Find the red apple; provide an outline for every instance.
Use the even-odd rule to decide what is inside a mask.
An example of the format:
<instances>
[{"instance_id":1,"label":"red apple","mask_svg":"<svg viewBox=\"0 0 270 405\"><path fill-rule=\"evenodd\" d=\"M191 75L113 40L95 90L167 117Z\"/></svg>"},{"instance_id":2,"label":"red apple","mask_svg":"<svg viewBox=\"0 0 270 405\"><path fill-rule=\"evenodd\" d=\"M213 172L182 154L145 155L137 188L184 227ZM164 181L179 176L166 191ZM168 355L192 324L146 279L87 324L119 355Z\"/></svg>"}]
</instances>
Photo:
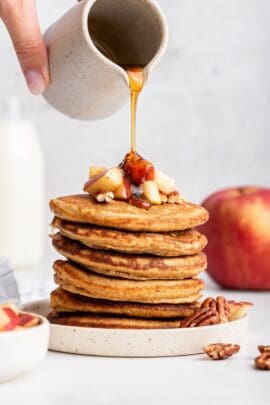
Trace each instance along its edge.
<instances>
[{"instance_id":1,"label":"red apple","mask_svg":"<svg viewBox=\"0 0 270 405\"><path fill-rule=\"evenodd\" d=\"M247 187L243 187L226 189L215 193L209 196L202 204L209 212L210 216L209 221L200 227L200 231L206 235L208 239L208 244L205 250L208 258L208 272L217 283L226 288L265 290L270 289L270 189L251 186Z\"/></svg>"}]
</instances>

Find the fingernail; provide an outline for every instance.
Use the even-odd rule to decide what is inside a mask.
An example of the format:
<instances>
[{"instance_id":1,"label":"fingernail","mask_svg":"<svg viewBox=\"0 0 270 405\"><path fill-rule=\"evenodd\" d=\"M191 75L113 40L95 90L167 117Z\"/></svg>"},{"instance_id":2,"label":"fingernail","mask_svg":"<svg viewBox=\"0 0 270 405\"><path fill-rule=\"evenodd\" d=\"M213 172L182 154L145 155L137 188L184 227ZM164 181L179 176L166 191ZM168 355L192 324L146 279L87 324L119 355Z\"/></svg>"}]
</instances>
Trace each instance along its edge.
<instances>
[{"instance_id":1,"label":"fingernail","mask_svg":"<svg viewBox=\"0 0 270 405\"><path fill-rule=\"evenodd\" d=\"M41 95L44 91L46 87L45 81L42 74L37 70L31 69L33 70L28 70L24 71L24 75L27 83L27 85L32 94L37 95Z\"/></svg>"}]
</instances>

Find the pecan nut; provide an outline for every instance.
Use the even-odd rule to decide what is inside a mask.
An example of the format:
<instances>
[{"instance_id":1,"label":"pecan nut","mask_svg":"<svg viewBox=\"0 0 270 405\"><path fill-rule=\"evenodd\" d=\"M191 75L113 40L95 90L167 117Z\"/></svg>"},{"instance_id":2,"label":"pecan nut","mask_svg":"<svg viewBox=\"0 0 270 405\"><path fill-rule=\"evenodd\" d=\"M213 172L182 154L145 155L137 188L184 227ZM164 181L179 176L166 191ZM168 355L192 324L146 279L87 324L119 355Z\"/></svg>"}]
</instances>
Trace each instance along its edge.
<instances>
[{"instance_id":1,"label":"pecan nut","mask_svg":"<svg viewBox=\"0 0 270 405\"><path fill-rule=\"evenodd\" d=\"M260 345L257 347L260 353L269 352L270 352L270 345Z\"/></svg>"},{"instance_id":2,"label":"pecan nut","mask_svg":"<svg viewBox=\"0 0 270 405\"><path fill-rule=\"evenodd\" d=\"M136 207L148 210L151 206L151 203L147 200L142 197L143 196L135 195L135 194L131 196L129 200L128 199L129 204L136 206Z\"/></svg>"},{"instance_id":3,"label":"pecan nut","mask_svg":"<svg viewBox=\"0 0 270 405\"><path fill-rule=\"evenodd\" d=\"M167 196L167 202L171 204L176 204L174 203L181 204L183 200L182 199L179 193L180 192L174 191L170 193Z\"/></svg>"},{"instance_id":4,"label":"pecan nut","mask_svg":"<svg viewBox=\"0 0 270 405\"><path fill-rule=\"evenodd\" d=\"M112 192L103 192L105 193L100 193L96 195L96 200L99 202L103 202L110 203L114 198L114 193Z\"/></svg>"},{"instance_id":5,"label":"pecan nut","mask_svg":"<svg viewBox=\"0 0 270 405\"><path fill-rule=\"evenodd\" d=\"M219 323L219 316L217 312L214 308L199 308L194 314L184 319L181 323L181 328L194 327L205 326L217 324Z\"/></svg>"},{"instance_id":6,"label":"pecan nut","mask_svg":"<svg viewBox=\"0 0 270 405\"><path fill-rule=\"evenodd\" d=\"M234 344L214 343L216 344L211 344L204 347L203 349L204 351L211 359L216 360L222 360L232 356L233 355L240 351L240 346L235 344Z\"/></svg>"},{"instance_id":7,"label":"pecan nut","mask_svg":"<svg viewBox=\"0 0 270 405\"><path fill-rule=\"evenodd\" d=\"M258 349L261 354L255 359L255 364L257 368L265 370L270 370L270 345L260 345L259 344Z\"/></svg>"},{"instance_id":8,"label":"pecan nut","mask_svg":"<svg viewBox=\"0 0 270 405\"><path fill-rule=\"evenodd\" d=\"M270 352L268 351L266 351L262 353L255 359L255 364L257 368L266 370L270 370Z\"/></svg>"},{"instance_id":9,"label":"pecan nut","mask_svg":"<svg viewBox=\"0 0 270 405\"><path fill-rule=\"evenodd\" d=\"M217 323L224 323L229 322L230 318L230 306L227 300L222 296L218 296L216 299L209 297L204 300L201 306L203 308L211 308L216 310L218 314L219 318L219 322Z\"/></svg>"}]
</instances>

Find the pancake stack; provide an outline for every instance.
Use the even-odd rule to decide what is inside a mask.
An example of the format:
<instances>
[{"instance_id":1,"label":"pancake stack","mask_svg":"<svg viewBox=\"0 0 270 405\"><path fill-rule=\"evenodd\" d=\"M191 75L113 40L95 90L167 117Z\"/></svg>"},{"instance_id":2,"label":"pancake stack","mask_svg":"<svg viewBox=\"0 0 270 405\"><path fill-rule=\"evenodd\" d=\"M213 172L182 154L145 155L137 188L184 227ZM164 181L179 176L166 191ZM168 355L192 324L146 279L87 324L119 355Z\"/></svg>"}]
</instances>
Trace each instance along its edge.
<instances>
[{"instance_id":1,"label":"pancake stack","mask_svg":"<svg viewBox=\"0 0 270 405\"><path fill-rule=\"evenodd\" d=\"M192 316L198 307L198 302L205 284L197 277L207 266L206 256L202 251L207 242L206 237L193 228L208 220L208 213L203 207L183 201L181 204L165 204L154 206L147 210L114 199L111 203L100 203L88 195L77 195L56 198L50 202L50 207L55 216L52 225L56 231L52 237L53 246L66 260L56 260L53 266L54 270L54 280L59 287L51 293L51 305L52 311L48 318L53 323L78 326L118 328L176 328L181 326L181 322L185 317Z\"/></svg>"}]
</instances>

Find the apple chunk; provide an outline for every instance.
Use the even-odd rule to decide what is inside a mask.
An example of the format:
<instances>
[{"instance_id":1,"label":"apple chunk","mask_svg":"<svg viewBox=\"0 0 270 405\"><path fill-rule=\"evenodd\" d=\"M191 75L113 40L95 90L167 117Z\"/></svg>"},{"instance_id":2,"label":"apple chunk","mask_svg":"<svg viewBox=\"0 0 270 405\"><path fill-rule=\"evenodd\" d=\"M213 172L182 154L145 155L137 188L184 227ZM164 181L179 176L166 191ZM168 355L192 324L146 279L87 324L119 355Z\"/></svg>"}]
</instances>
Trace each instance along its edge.
<instances>
[{"instance_id":1,"label":"apple chunk","mask_svg":"<svg viewBox=\"0 0 270 405\"><path fill-rule=\"evenodd\" d=\"M114 192L114 196L116 199L123 200L127 200L130 198L131 194L131 186L127 178L123 177L123 182Z\"/></svg>"},{"instance_id":2,"label":"apple chunk","mask_svg":"<svg viewBox=\"0 0 270 405\"><path fill-rule=\"evenodd\" d=\"M19 321L19 315L17 310L14 304L4 304L0 309L0 331L6 331L13 330L17 325Z\"/></svg>"},{"instance_id":3,"label":"apple chunk","mask_svg":"<svg viewBox=\"0 0 270 405\"><path fill-rule=\"evenodd\" d=\"M146 160L136 153L134 152L129 152L125 157L124 161L122 162L121 166L125 173L129 178L132 184L138 186L143 183L147 180L154 180L154 168L152 163Z\"/></svg>"},{"instance_id":4,"label":"apple chunk","mask_svg":"<svg viewBox=\"0 0 270 405\"><path fill-rule=\"evenodd\" d=\"M30 327L37 326L39 323L39 318L28 313L21 313L20 316L18 326L27 328Z\"/></svg>"},{"instance_id":5,"label":"apple chunk","mask_svg":"<svg viewBox=\"0 0 270 405\"><path fill-rule=\"evenodd\" d=\"M163 193L167 195L174 191L175 191L176 187L175 184L175 180L171 177L167 176L166 174L159 170L155 170L155 175L154 179L157 185L159 190Z\"/></svg>"},{"instance_id":6,"label":"apple chunk","mask_svg":"<svg viewBox=\"0 0 270 405\"><path fill-rule=\"evenodd\" d=\"M105 172L108 170L104 167L99 167L91 166L89 169L89 177L90 179L98 175L105 174Z\"/></svg>"},{"instance_id":7,"label":"apple chunk","mask_svg":"<svg viewBox=\"0 0 270 405\"><path fill-rule=\"evenodd\" d=\"M98 175L92 178L85 183L84 187L84 191L85 191L92 195L96 195L97 193L106 192L113 192L119 187L120 187L123 182L123 176L122 172L120 168L115 167L106 171L104 174Z\"/></svg>"},{"instance_id":8,"label":"apple chunk","mask_svg":"<svg viewBox=\"0 0 270 405\"><path fill-rule=\"evenodd\" d=\"M157 185L154 181L148 180L143 183L143 193L146 198L151 202L151 204L157 205L161 204L161 199L159 191Z\"/></svg>"},{"instance_id":9,"label":"apple chunk","mask_svg":"<svg viewBox=\"0 0 270 405\"><path fill-rule=\"evenodd\" d=\"M8 315L6 313L1 307L0 310L0 331L2 331L6 330L6 325L8 325L10 321L10 319Z\"/></svg>"}]
</instances>

